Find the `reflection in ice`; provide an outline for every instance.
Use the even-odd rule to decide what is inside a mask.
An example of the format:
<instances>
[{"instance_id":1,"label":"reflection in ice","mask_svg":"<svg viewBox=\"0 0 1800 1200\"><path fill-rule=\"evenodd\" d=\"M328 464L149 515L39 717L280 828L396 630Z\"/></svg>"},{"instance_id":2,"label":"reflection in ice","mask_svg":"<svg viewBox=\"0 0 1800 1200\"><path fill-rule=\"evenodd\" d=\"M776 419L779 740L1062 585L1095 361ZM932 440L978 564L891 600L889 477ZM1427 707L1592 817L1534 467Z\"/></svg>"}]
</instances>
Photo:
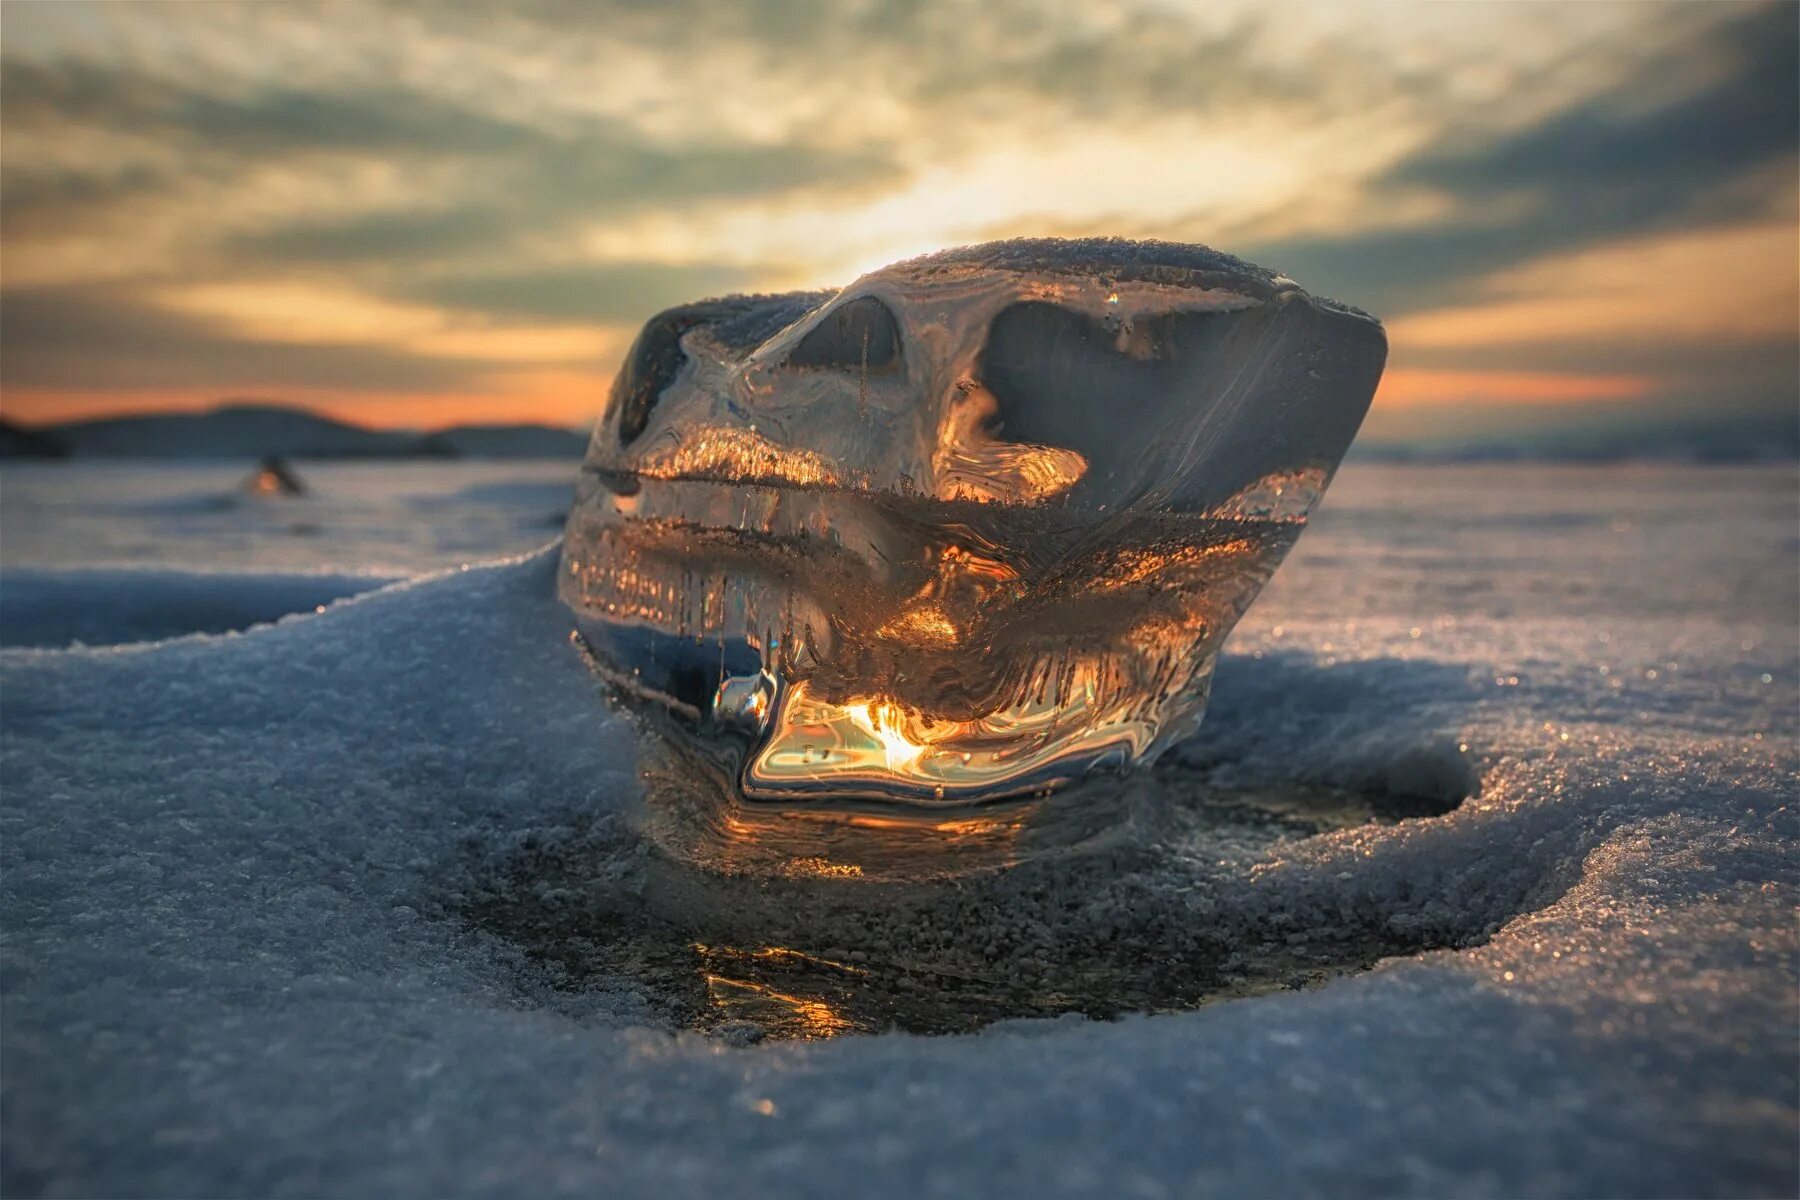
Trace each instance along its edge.
<instances>
[{"instance_id":1,"label":"reflection in ice","mask_svg":"<svg viewBox=\"0 0 1800 1200\"><path fill-rule=\"evenodd\" d=\"M1043 793L1148 761L1199 722L1219 645L1287 551L1362 419L1386 354L1379 324L1239 261L1194 247L1114 242L1024 243L980 247L898 264L831 296L740 298L670 310L647 325L594 437L565 542L561 589L596 669L639 713L687 791L710 779L716 829L759 807L849 812L871 804L919 827L932 809Z\"/></svg>"}]
</instances>

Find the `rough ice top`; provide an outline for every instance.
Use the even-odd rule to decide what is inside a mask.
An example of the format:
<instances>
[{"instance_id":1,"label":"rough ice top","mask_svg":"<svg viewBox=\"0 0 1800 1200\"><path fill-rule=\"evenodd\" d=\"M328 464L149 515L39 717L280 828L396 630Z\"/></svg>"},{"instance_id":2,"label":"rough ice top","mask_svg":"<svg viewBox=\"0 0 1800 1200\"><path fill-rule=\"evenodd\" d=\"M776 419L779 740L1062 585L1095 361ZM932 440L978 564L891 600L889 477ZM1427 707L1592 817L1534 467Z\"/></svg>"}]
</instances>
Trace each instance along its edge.
<instances>
[{"instance_id":1,"label":"rough ice top","mask_svg":"<svg viewBox=\"0 0 1800 1200\"><path fill-rule=\"evenodd\" d=\"M884 490L939 498L1028 503L1057 498L1100 512L1137 504L1204 512L1273 475L1300 471L1320 485L1341 458L1366 412L1385 359L1385 337L1374 318L1307 293L1290 280L1203 247L1154 242L1030 240L971 247L902 262L865 276L840 292L726 298L673 308L650 319L630 353L590 447L588 467L597 474Z\"/></svg>"}]
</instances>

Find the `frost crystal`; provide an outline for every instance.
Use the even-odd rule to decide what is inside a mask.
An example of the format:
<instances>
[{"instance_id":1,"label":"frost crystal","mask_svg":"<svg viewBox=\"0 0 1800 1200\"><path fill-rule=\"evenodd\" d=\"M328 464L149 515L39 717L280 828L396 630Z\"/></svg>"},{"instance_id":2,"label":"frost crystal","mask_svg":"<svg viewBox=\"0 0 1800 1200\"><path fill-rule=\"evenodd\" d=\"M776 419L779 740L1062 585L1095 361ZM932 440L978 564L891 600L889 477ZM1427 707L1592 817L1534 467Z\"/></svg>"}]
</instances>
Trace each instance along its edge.
<instances>
[{"instance_id":1,"label":"frost crystal","mask_svg":"<svg viewBox=\"0 0 1800 1200\"><path fill-rule=\"evenodd\" d=\"M1024 241L947 252L875 271L841 292L723 299L671 309L648 322L632 350L593 438L566 537L559 587L603 676L693 761L710 764L749 801L848 798L945 805L1044 791L1090 774L1140 765L1197 726L1221 643L1291 545L1362 421L1386 358L1380 324L1251 265L1202 248L1157 243Z\"/></svg>"}]
</instances>

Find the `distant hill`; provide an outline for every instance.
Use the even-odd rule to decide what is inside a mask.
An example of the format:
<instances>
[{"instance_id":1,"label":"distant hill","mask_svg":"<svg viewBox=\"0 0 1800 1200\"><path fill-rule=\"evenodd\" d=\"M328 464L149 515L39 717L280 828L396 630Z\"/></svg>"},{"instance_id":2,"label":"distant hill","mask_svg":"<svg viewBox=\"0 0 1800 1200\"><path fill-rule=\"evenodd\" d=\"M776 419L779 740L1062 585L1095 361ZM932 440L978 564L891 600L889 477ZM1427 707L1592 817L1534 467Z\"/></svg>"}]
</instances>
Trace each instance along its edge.
<instances>
[{"instance_id":1,"label":"distant hill","mask_svg":"<svg viewBox=\"0 0 1800 1200\"><path fill-rule=\"evenodd\" d=\"M585 452L588 440L587 435L566 429L530 424L456 426L430 435L430 440L448 447L456 456L467 458L500 459L579 457Z\"/></svg>"},{"instance_id":2,"label":"distant hill","mask_svg":"<svg viewBox=\"0 0 1800 1200\"><path fill-rule=\"evenodd\" d=\"M457 427L431 433L370 429L291 408L265 404L231 404L205 412L118 417L33 427L0 423L0 458L39 458L258 459L269 457L296 459L370 459L580 457L587 439L573 431L538 425L488 425Z\"/></svg>"},{"instance_id":3,"label":"distant hill","mask_svg":"<svg viewBox=\"0 0 1800 1200\"><path fill-rule=\"evenodd\" d=\"M56 435L41 430L25 428L0 419L0 458L63 458L69 456L69 447Z\"/></svg>"},{"instance_id":4,"label":"distant hill","mask_svg":"<svg viewBox=\"0 0 1800 1200\"><path fill-rule=\"evenodd\" d=\"M1574 463L1679 462L1700 464L1785 463L1800 459L1800 413L1663 421L1615 422L1595 427L1556 427L1446 438L1391 441L1360 441L1353 446L1350 458L1367 462L1414 463L1498 462L1521 461Z\"/></svg>"},{"instance_id":5,"label":"distant hill","mask_svg":"<svg viewBox=\"0 0 1800 1200\"><path fill-rule=\"evenodd\" d=\"M450 457L449 447L434 447L426 437L416 433L371 430L292 409L268 406L240 405L199 413L144 415L77 422L40 428L66 444L72 457L214 459L238 459L274 456L303 459Z\"/></svg>"}]
</instances>

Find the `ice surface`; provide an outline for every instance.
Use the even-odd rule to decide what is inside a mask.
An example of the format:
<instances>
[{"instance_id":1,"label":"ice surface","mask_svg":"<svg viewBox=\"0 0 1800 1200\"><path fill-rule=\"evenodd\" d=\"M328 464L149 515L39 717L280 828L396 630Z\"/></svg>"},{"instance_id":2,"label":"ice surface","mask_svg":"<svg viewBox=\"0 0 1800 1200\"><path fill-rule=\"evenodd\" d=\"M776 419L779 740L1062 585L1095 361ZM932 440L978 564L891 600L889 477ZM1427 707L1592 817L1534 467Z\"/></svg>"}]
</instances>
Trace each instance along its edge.
<instances>
[{"instance_id":1,"label":"ice surface","mask_svg":"<svg viewBox=\"0 0 1800 1200\"><path fill-rule=\"evenodd\" d=\"M492 463L290 462L308 492L296 497L246 495L241 485L258 464L253 457L230 463L105 462L8 462L0 470L0 570L97 566L279 572L335 571L403 575L523 552L541 544L562 527L573 492L569 461Z\"/></svg>"},{"instance_id":2,"label":"ice surface","mask_svg":"<svg viewBox=\"0 0 1800 1200\"><path fill-rule=\"evenodd\" d=\"M0 645L55 647L78 641L93 645L157 640L192 633L217 633L274 621L420 572L517 553L542 544L563 522L572 494L569 462L479 463L287 463L306 491L303 495L259 494L247 485L261 477L255 460L231 464L103 463L8 463L0 473Z\"/></svg>"},{"instance_id":3,"label":"ice surface","mask_svg":"<svg viewBox=\"0 0 1800 1200\"><path fill-rule=\"evenodd\" d=\"M561 586L605 680L649 712L646 727L679 743L698 734L696 755L735 761L724 789L756 800L889 799L935 808L1025 794L1145 763L1197 726L1219 646L1292 543L1366 412L1386 353L1380 325L1259 269L1194 246L1094 241L1008 243L931 256L873 272L837 294L715 300L658 315L640 335L593 440L565 541ZM698 763L670 768L676 782L711 777Z\"/></svg>"},{"instance_id":4,"label":"ice surface","mask_svg":"<svg viewBox=\"0 0 1800 1200\"><path fill-rule=\"evenodd\" d=\"M1222 864L1160 853L1112 880L1039 873L1009 904L921 913L965 939L1094 941L1160 927L1428 930L1454 950L1393 963L1323 988L1148 1019L1009 1023L969 1037L884 1036L748 1047L668 1030L630 979L571 981L465 921L467 898L515 877L520 906L568 903L509 872L563 846L587 851L596 937L639 902L648 859L627 818L636 802L631 739L564 642L569 616L551 595L555 553L391 587L250 633L126 650L0 651L0 1191L7 1195L1362 1195L1792 1195L1796 1187L1796 713L1796 500L1787 470L1349 469L1221 662L1207 726L1175 753L1211 781L1426 787L1473 772L1480 793L1447 816L1327 834Z\"/></svg>"}]
</instances>

